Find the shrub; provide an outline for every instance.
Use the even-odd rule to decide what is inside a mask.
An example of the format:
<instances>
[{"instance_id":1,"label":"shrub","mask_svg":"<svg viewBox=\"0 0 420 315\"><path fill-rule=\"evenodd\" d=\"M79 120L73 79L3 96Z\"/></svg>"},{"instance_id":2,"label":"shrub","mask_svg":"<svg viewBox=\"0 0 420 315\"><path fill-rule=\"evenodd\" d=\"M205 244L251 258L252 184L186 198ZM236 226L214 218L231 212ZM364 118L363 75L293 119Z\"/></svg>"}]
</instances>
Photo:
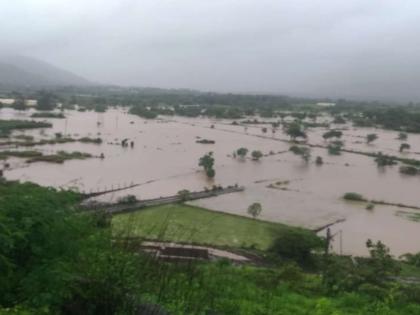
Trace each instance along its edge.
<instances>
[{"instance_id":1,"label":"shrub","mask_svg":"<svg viewBox=\"0 0 420 315\"><path fill-rule=\"evenodd\" d=\"M316 165L322 165L324 163L322 157L321 156L317 156L315 161Z\"/></svg>"},{"instance_id":2,"label":"shrub","mask_svg":"<svg viewBox=\"0 0 420 315\"><path fill-rule=\"evenodd\" d=\"M408 150L412 147L407 143L403 143L400 145L399 152L403 152L404 150Z\"/></svg>"},{"instance_id":3,"label":"shrub","mask_svg":"<svg viewBox=\"0 0 420 315\"><path fill-rule=\"evenodd\" d=\"M288 149L291 151L296 155L297 155L301 156L304 161L307 162L308 162L311 156L311 154L310 149L306 147L293 145Z\"/></svg>"},{"instance_id":4,"label":"shrub","mask_svg":"<svg viewBox=\"0 0 420 315\"><path fill-rule=\"evenodd\" d=\"M298 229L286 229L279 234L275 240L271 250L282 257L293 260L299 263L304 265L313 263L311 255L313 251L322 248L324 244L323 240L315 234L309 231Z\"/></svg>"},{"instance_id":5,"label":"shrub","mask_svg":"<svg viewBox=\"0 0 420 315\"><path fill-rule=\"evenodd\" d=\"M250 205L247 210L247 213L251 215L254 219L259 216L262 211L262 207L260 203L254 203Z\"/></svg>"},{"instance_id":6,"label":"shrub","mask_svg":"<svg viewBox=\"0 0 420 315\"><path fill-rule=\"evenodd\" d=\"M247 148L241 147L242 148L237 149L236 153L239 157L244 158L245 158L245 157L247 154L248 153L248 149Z\"/></svg>"},{"instance_id":7,"label":"shrub","mask_svg":"<svg viewBox=\"0 0 420 315\"><path fill-rule=\"evenodd\" d=\"M190 199L191 192L189 190L185 189L178 191L177 195L181 197L181 201L186 201Z\"/></svg>"},{"instance_id":8,"label":"shrub","mask_svg":"<svg viewBox=\"0 0 420 315\"><path fill-rule=\"evenodd\" d=\"M403 141L407 140L408 136L407 133L400 132L398 136L398 140L402 140Z\"/></svg>"},{"instance_id":9,"label":"shrub","mask_svg":"<svg viewBox=\"0 0 420 315\"><path fill-rule=\"evenodd\" d=\"M395 157L387 155L385 155L380 152L376 155L375 161L377 164L377 166L381 166L379 167L393 165L397 164Z\"/></svg>"},{"instance_id":10,"label":"shrub","mask_svg":"<svg viewBox=\"0 0 420 315\"><path fill-rule=\"evenodd\" d=\"M347 192L349 193L345 193L343 197L345 200L360 201L366 201L366 199L360 194L353 192Z\"/></svg>"},{"instance_id":11,"label":"shrub","mask_svg":"<svg viewBox=\"0 0 420 315\"><path fill-rule=\"evenodd\" d=\"M369 143L370 143L376 140L378 137L376 134L368 134L366 137L366 142Z\"/></svg>"},{"instance_id":12,"label":"shrub","mask_svg":"<svg viewBox=\"0 0 420 315\"><path fill-rule=\"evenodd\" d=\"M415 254L408 253L401 256L401 258L403 258L406 263L417 267L420 267L420 252L419 252Z\"/></svg>"},{"instance_id":13,"label":"shrub","mask_svg":"<svg viewBox=\"0 0 420 315\"><path fill-rule=\"evenodd\" d=\"M368 205L367 203L366 209L369 210L373 210L375 206L373 203L369 203Z\"/></svg>"},{"instance_id":14,"label":"shrub","mask_svg":"<svg viewBox=\"0 0 420 315\"><path fill-rule=\"evenodd\" d=\"M323 134L323 138L326 140L332 138L341 138L342 134L342 131L334 130L330 130L328 131Z\"/></svg>"},{"instance_id":15,"label":"shrub","mask_svg":"<svg viewBox=\"0 0 420 315\"><path fill-rule=\"evenodd\" d=\"M340 155L341 153L341 147L340 145L330 144L327 146L328 152L331 155Z\"/></svg>"},{"instance_id":16,"label":"shrub","mask_svg":"<svg viewBox=\"0 0 420 315\"><path fill-rule=\"evenodd\" d=\"M128 195L118 198L117 203L122 204L134 204L139 201L138 200L135 195Z\"/></svg>"},{"instance_id":17,"label":"shrub","mask_svg":"<svg viewBox=\"0 0 420 315\"><path fill-rule=\"evenodd\" d=\"M255 151L252 151L251 155L253 159L254 160L258 161L263 155L261 151L257 150L253 150Z\"/></svg>"},{"instance_id":18,"label":"shrub","mask_svg":"<svg viewBox=\"0 0 420 315\"><path fill-rule=\"evenodd\" d=\"M400 166L399 171L400 173L408 175L412 175L413 176L419 174L420 170L418 168L411 166Z\"/></svg>"}]
</instances>

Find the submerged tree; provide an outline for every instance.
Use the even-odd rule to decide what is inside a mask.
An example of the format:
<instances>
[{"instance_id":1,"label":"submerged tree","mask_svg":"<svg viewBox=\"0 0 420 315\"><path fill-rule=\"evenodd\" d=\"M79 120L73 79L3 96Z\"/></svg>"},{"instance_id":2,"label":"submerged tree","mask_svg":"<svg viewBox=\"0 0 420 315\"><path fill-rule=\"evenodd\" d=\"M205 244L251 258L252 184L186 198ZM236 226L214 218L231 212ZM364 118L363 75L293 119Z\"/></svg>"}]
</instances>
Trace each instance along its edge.
<instances>
[{"instance_id":1,"label":"submerged tree","mask_svg":"<svg viewBox=\"0 0 420 315\"><path fill-rule=\"evenodd\" d=\"M236 153L239 157L243 159L247 155L248 151L248 149L244 147L239 148L236 152Z\"/></svg>"},{"instance_id":2,"label":"submerged tree","mask_svg":"<svg viewBox=\"0 0 420 315\"><path fill-rule=\"evenodd\" d=\"M309 162L311 156L311 152L309 148L307 147L292 145L289 150L293 152L295 155L299 155L306 163Z\"/></svg>"},{"instance_id":3,"label":"submerged tree","mask_svg":"<svg viewBox=\"0 0 420 315\"><path fill-rule=\"evenodd\" d=\"M252 151L251 155L253 159L254 160L258 161L263 155L261 151L257 150L253 150L255 151Z\"/></svg>"},{"instance_id":4,"label":"submerged tree","mask_svg":"<svg viewBox=\"0 0 420 315\"><path fill-rule=\"evenodd\" d=\"M213 178L215 175L215 170L213 169L214 163L214 161L213 152L210 152L206 154L199 159L199 166L202 166L204 169L206 173L206 174L209 178Z\"/></svg>"},{"instance_id":5,"label":"submerged tree","mask_svg":"<svg viewBox=\"0 0 420 315\"><path fill-rule=\"evenodd\" d=\"M400 166L399 171L400 173L408 175L418 175L420 172L420 170L417 168L413 166Z\"/></svg>"},{"instance_id":6,"label":"submerged tree","mask_svg":"<svg viewBox=\"0 0 420 315\"><path fill-rule=\"evenodd\" d=\"M377 164L377 166L381 167L390 165L394 165L398 163L397 162L394 157L387 155L381 153L383 152L379 152L376 157L375 160L375 161Z\"/></svg>"},{"instance_id":7,"label":"submerged tree","mask_svg":"<svg viewBox=\"0 0 420 315\"><path fill-rule=\"evenodd\" d=\"M306 133L303 130L303 128L301 124L297 122L293 122L287 126L285 131L288 136L293 140L296 140L296 138L302 138L306 139L307 137Z\"/></svg>"},{"instance_id":8,"label":"submerged tree","mask_svg":"<svg viewBox=\"0 0 420 315\"><path fill-rule=\"evenodd\" d=\"M407 133L401 132L400 132L397 139L403 141L407 140L408 136Z\"/></svg>"},{"instance_id":9,"label":"submerged tree","mask_svg":"<svg viewBox=\"0 0 420 315\"><path fill-rule=\"evenodd\" d=\"M328 152L331 155L340 155L341 153L341 149L342 147L340 145L336 144L330 144L327 146Z\"/></svg>"},{"instance_id":10,"label":"submerged tree","mask_svg":"<svg viewBox=\"0 0 420 315\"><path fill-rule=\"evenodd\" d=\"M378 139L378 136L375 134L368 134L366 137L366 141L368 144Z\"/></svg>"},{"instance_id":11,"label":"submerged tree","mask_svg":"<svg viewBox=\"0 0 420 315\"><path fill-rule=\"evenodd\" d=\"M403 152L404 150L408 150L412 147L407 143L403 143L400 145L399 152Z\"/></svg>"},{"instance_id":12,"label":"submerged tree","mask_svg":"<svg viewBox=\"0 0 420 315\"><path fill-rule=\"evenodd\" d=\"M178 191L177 195L182 199L180 200L184 202L188 200L189 200L191 196L191 192L189 190L185 189Z\"/></svg>"},{"instance_id":13,"label":"submerged tree","mask_svg":"<svg viewBox=\"0 0 420 315\"><path fill-rule=\"evenodd\" d=\"M253 203L248 207L247 212L249 214L255 219L259 216L262 211L262 207L260 203Z\"/></svg>"},{"instance_id":14,"label":"submerged tree","mask_svg":"<svg viewBox=\"0 0 420 315\"><path fill-rule=\"evenodd\" d=\"M323 163L323 160L321 156L317 156L315 161L316 165L323 165L324 161Z\"/></svg>"},{"instance_id":15,"label":"submerged tree","mask_svg":"<svg viewBox=\"0 0 420 315\"><path fill-rule=\"evenodd\" d=\"M332 138L341 138L343 133L341 132L343 131L335 130L330 130L328 131L323 134L323 138L326 140Z\"/></svg>"}]
</instances>

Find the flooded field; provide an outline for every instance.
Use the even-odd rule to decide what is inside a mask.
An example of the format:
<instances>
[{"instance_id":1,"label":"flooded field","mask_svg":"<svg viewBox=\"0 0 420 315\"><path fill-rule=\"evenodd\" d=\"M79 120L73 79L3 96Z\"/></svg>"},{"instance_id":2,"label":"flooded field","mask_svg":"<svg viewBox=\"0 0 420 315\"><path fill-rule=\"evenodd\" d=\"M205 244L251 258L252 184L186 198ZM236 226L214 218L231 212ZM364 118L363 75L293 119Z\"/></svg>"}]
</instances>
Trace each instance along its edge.
<instances>
[{"instance_id":1,"label":"flooded field","mask_svg":"<svg viewBox=\"0 0 420 315\"><path fill-rule=\"evenodd\" d=\"M32 181L42 185L77 189L84 192L115 188L132 184L142 184L135 188L102 196L104 200L113 201L124 195L132 194L141 199L172 195L183 189L195 191L214 185L244 185L246 191L192 202L196 205L215 210L244 215L248 206L255 202L261 202L263 210L259 218L314 229L341 219L346 221L331 226L334 235L334 249L345 254L366 254L365 243L367 239L381 240L390 247L394 255L420 251L420 224L412 219L420 210L378 205L372 210L365 210L366 204L346 201L341 198L346 192L357 192L370 199L415 206L420 206L419 197L420 177L399 174L398 165L378 169L372 157L349 153L333 156L323 148L312 148L312 160L307 163L289 151L288 137L279 129L273 134L270 125L232 125L232 120L214 120L198 118L165 117L157 120L147 120L126 113L125 109L113 109L105 113L65 111L66 119L35 119L39 121L47 120L53 124L53 128L16 131L11 135L30 135L37 139L51 139L57 133L74 137L99 137L103 139L103 144L70 143L38 146L32 148L48 154L63 150L90 153L94 158L67 161L63 164L40 163L28 164L17 158L9 159L10 169L5 172L6 178L24 181ZM337 125L344 133L345 148L365 152L379 152L404 157L420 159L420 135L409 134L407 142L412 146L408 153L399 153L401 141L397 140L398 132L367 128L355 128L349 125ZM210 151L214 152L216 176L210 181L198 166L198 158ZM259 161L235 159L231 153L240 147L245 147L251 150L260 150L265 156ZM308 144L327 145L321 135L328 129L320 127L308 129ZM27 119L32 112L19 112L5 108L0 110L0 119ZM371 144L366 144L365 135L376 132L378 140ZM120 143L124 138L134 142L134 146L121 147ZM215 140L215 144L200 144L195 142L199 139ZM324 165L315 165L315 156L322 156ZM287 184L271 186L274 182L287 182ZM269 130L265 134L261 129L265 127ZM103 153L104 159L96 158Z\"/></svg>"}]
</instances>

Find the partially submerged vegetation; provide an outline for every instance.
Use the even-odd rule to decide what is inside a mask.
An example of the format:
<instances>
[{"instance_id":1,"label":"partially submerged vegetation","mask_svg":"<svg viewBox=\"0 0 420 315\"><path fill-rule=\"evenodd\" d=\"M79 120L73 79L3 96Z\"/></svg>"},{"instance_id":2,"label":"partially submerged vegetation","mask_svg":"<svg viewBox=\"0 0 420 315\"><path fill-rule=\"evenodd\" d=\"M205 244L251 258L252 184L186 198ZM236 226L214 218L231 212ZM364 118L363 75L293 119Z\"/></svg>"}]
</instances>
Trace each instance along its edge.
<instances>
[{"instance_id":1,"label":"partially submerged vegetation","mask_svg":"<svg viewBox=\"0 0 420 315\"><path fill-rule=\"evenodd\" d=\"M25 161L28 163L43 162L56 163L60 164L63 163L68 160L75 160L73 159L81 160L89 158L93 157L92 156L91 154L79 152L77 151L70 152L62 151L58 151L57 153L53 154L37 156L31 158Z\"/></svg>"},{"instance_id":2,"label":"partially submerged vegetation","mask_svg":"<svg viewBox=\"0 0 420 315\"><path fill-rule=\"evenodd\" d=\"M366 199L360 194L352 192L347 192L349 193L345 193L343 197L345 200L356 201L366 201Z\"/></svg>"},{"instance_id":3,"label":"partially submerged vegetation","mask_svg":"<svg viewBox=\"0 0 420 315\"><path fill-rule=\"evenodd\" d=\"M36 112L31 115L32 118L49 118L64 119L65 117L66 116L62 113L48 112Z\"/></svg>"},{"instance_id":4,"label":"partially submerged vegetation","mask_svg":"<svg viewBox=\"0 0 420 315\"><path fill-rule=\"evenodd\" d=\"M401 211L402 210L396 212L396 214L397 216L405 218L411 221L418 222L420 222L420 213L417 212ZM417 266L420 267L420 260Z\"/></svg>"},{"instance_id":5,"label":"partially submerged vegetation","mask_svg":"<svg viewBox=\"0 0 420 315\"><path fill-rule=\"evenodd\" d=\"M380 200L373 200L375 199L370 200L362 195L358 193L353 192L349 192L344 194L342 198L345 200L352 201L369 203L367 205L367 210L371 210L375 207L370 206L373 205L380 205L393 206L403 208L408 208L413 209L420 210L420 206L408 205L400 203L391 202Z\"/></svg>"},{"instance_id":6,"label":"partially submerged vegetation","mask_svg":"<svg viewBox=\"0 0 420 315\"><path fill-rule=\"evenodd\" d=\"M0 160L4 160L9 158L10 157L27 158L31 158L38 157L43 155L41 152L37 151L0 151Z\"/></svg>"},{"instance_id":7,"label":"partially submerged vegetation","mask_svg":"<svg viewBox=\"0 0 420 315\"><path fill-rule=\"evenodd\" d=\"M311 152L310 148L302 146L293 145L288 149L296 155L300 156L305 162L309 162L309 161L311 157Z\"/></svg>"},{"instance_id":8,"label":"partially submerged vegetation","mask_svg":"<svg viewBox=\"0 0 420 315\"><path fill-rule=\"evenodd\" d=\"M204 139L203 139L196 140L196 143L205 144L215 144L215 141L214 140Z\"/></svg>"},{"instance_id":9,"label":"partially submerged vegetation","mask_svg":"<svg viewBox=\"0 0 420 315\"><path fill-rule=\"evenodd\" d=\"M12 140L4 141L0 142L0 146L16 146L27 147L47 145L63 144L66 143L79 142L89 144L102 144L103 140L100 138L89 138L91 137L74 138L67 136L64 137L58 136L52 139L44 139L36 140L31 136L26 136L23 135L14 137L22 141L16 141Z\"/></svg>"},{"instance_id":10,"label":"partially submerged vegetation","mask_svg":"<svg viewBox=\"0 0 420 315\"><path fill-rule=\"evenodd\" d=\"M22 158L26 160L27 163L43 162L58 163L63 163L67 160L78 159L84 159L91 158L93 155L76 151L72 152L60 151L54 154L50 154L46 155L41 152L37 151L0 151L0 160L5 159L12 157Z\"/></svg>"},{"instance_id":11,"label":"partially submerged vegetation","mask_svg":"<svg viewBox=\"0 0 420 315\"><path fill-rule=\"evenodd\" d=\"M420 169L416 168L418 167L410 166L400 166L399 171L400 173L408 175L413 175L411 176L418 175L420 173Z\"/></svg>"},{"instance_id":12,"label":"partially submerged vegetation","mask_svg":"<svg viewBox=\"0 0 420 315\"><path fill-rule=\"evenodd\" d=\"M16 130L30 129L43 128L48 128L52 127L52 124L45 122L41 122L25 120L0 120L0 138L2 137L6 137L10 135L11 131Z\"/></svg>"}]
</instances>

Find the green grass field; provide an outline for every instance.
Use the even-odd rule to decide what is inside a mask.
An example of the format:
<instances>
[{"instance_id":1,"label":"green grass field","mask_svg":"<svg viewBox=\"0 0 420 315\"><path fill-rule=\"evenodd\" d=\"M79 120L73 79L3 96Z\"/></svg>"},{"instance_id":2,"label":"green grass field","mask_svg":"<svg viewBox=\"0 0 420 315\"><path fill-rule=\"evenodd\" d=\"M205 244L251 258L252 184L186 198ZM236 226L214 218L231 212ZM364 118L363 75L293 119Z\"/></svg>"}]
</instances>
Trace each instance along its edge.
<instances>
[{"instance_id":1,"label":"green grass field","mask_svg":"<svg viewBox=\"0 0 420 315\"><path fill-rule=\"evenodd\" d=\"M249 247L253 246L258 249L265 250L269 248L278 233L287 229L295 229L288 226L276 223L272 223L229 214L222 213L182 204L172 204L143 209L136 212L125 214L121 214L114 217L112 221L113 233L118 237L143 237L149 239L169 240L173 241L234 247Z\"/></svg>"}]
</instances>

